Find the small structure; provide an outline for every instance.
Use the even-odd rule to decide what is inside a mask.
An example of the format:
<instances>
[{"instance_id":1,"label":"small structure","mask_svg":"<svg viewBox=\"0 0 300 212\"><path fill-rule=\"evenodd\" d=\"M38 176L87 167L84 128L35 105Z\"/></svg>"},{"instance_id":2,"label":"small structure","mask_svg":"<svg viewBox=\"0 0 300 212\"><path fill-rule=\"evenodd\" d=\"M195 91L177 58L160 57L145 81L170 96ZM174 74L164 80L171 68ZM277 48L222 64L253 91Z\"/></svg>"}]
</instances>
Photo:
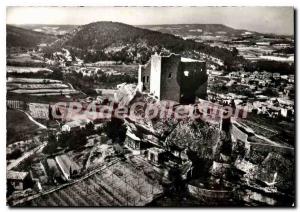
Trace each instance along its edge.
<instances>
[{"instance_id":1,"label":"small structure","mask_svg":"<svg viewBox=\"0 0 300 212\"><path fill-rule=\"evenodd\" d=\"M73 177L74 177L79 174L80 170L80 167L66 155L59 155L61 156L56 156L55 159L64 176L67 180L69 180Z\"/></svg>"},{"instance_id":2,"label":"small structure","mask_svg":"<svg viewBox=\"0 0 300 212\"><path fill-rule=\"evenodd\" d=\"M7 182L11 184L14 188L16 190L23 190L30 187L32 181L30 176L28 172L9 171L8 171L7 174Z\"/></svg>"},{"instance_id":3,"label":"small structure","mask_svg":"<svg viewBox=\"0 0 300 212\"><path fill-rule=\"evenodd\" d=\"M147 159L152 162L157 164L159 163L161 158L161 154L164 153L164 150L156 147L153 147L148 149Z\"/></svg>"},{"instance_id":4,"label":"small structure","mask_svg":"<svg viewBox=\"0 0 300 212\"><path fill-rule=\"evenodd\" d=\"M129 130L127 130L126 135L125 141L124 144L127 148L134 150L140 150L141 148L141 139L138 137L133 133Z\"/></svg>"},{"instance_id":5,"label":"small structure","mask_svg":"<svg viewBox=\"0 0 300 212\"><path fill-rule=\"evenodd\" d=\"M69 131L79 130L85 127L86 125L87 124L91 122L90 120L84 119L79 119L81 120L76 120L69 122L68 122L62 126L61 130L65 132L71 132Z\"/></svg>"},{"instance_id":6,"label":"small structure","mask_svg":"<svg viewBox=\"0 0 300 212\"><path fill-rule=\"evenodd\" d=\"M57 165L55 160L51 158L48 158L46 162L47 162L48 170L48 174L49 178L54 179L61 176L61 173Z\"/></svg>"}]
</instances>

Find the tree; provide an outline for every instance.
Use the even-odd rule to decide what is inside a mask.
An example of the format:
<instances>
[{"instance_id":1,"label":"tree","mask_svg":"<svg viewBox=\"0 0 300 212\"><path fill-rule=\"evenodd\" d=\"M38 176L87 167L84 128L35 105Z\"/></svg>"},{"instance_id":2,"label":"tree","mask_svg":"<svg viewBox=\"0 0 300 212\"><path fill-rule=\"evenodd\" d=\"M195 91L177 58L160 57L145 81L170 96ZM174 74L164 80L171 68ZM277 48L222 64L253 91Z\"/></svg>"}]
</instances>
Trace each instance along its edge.
<instances>
[{"instance_id":1,"label":"tree","mask_svg":"<svg viewBox=\"0 0 300 212\"><path fill-rule=\"evenodd\" d=\"M52 108L49 104L48 109L48 111L49 115L48 115L50 120L53 120L52 109Z\"/></svg>"},{"instance_id":2,"label":"tree","mask_svg":"<svg viewBox=\"0 0 300 212\"><path fill-rule=\"evenodd\" d=\"M50 154L52 154L56 152L57 151L58 143L56 137L53 133L49 133L48 136L48 141L47 145L44 149L43 152Z\"/></svg>"},{"instance_id":3,"label":"tree","mask_svg":"<svg viewBox=\"0 0 300 212\"><path fill-rule=\"evenodd\" d=\"M124 125L122 120L117 118L112 118L110 122L108 122L104 128L105 133L106 131L107 136L111 138L113 141L114 142L121 144L124 142L126 136L126 132L127 130L125 126Z\"/></svg>"},{"instance_id":4,"label":"tree","mask_svg":"<svg viewBox=\"0 0 300 212\"><path fill-rule=\"evenodd\" d=\"M7 159L16 159L20 157L21 157L22 153L22 151L18 148L16 148L11 154L7 155Z\"/></svg>"},{"instance_id":5,"label":"tree","mask_svg":"<svg viewBox=\"0 0 300 212\"><path fill-rule=\"evenodd\" d=\"M95 131L95 127L93 123L91 122L89 122L85 127L85 131L87 135L90 135L94 133Z\"/></svg>"}]
</instances>

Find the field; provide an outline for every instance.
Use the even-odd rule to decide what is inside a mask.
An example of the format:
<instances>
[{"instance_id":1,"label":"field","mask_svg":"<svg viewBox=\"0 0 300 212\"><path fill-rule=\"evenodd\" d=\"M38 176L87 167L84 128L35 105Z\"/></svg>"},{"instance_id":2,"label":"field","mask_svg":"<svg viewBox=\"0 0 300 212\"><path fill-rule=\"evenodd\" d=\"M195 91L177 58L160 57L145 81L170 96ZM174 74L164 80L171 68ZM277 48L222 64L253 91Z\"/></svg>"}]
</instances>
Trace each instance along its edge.
<instances>
[{"instance_id":1,"label":"field","mask_svg":"<svg viewBox=\"0 0 300 212\"><path fill-rule=\"evenodd\" d=\"M72 89L64 89L59 88L59 89L27 89L17 89L10 92L12 92L22 94L40 95L57 95L66 94L66 95L70 94L77 93L77 91Z\"/></svg>"},{"instance_id":2,"label":"field","mask_svg":"<svg viewBox=\"0 0 300 212\"><path fill-rule=\"evenodd\" d=\"M47 68L37 67L21 67L11 66L7 66L7 73L29 73L46 72L53 72L53 71Z\"/></svg>"},{"instance_id":3,"label":"field","mask_svg":"<svg viewBox=\"0 0 300 212\"><path fill-rule=\"evenodd\" d=\"M282 120L279 119L274 121L274 119L257 115L257 114L250 113L247 115L247 119L241 119L242 123L243 122L252 128L256 133L266 137L280 144L285 145L289 145L294 146L295 144L295 123Z\"/></svg>"},{"instance_id":4,"label":"field","mask_svg":"<svg viewBox=\"0 0 300 212\"><path fill-rule=\"evenodd\" d=\"M42 95L43 96L29 95L20 94L9 92L7 92L7 99L12 100L17 100L34 103L43 103L47 104L51 103L53 104L59 102L66 102L73 101L73 97L75 99L79 99L86 98L86 95L80 93L72 95L72 98L67 97L64 95Z\"/></svg>"},{"instance_id":5,"label":"field","mask_svg":"<svg viewBox=\"0 0 300 212\"><path fill-rule=\"evenodd\" d=\"M24 204L24 205L37 206L45 206L49 207L54 206L142 206L147 204L153 200L154 196L162 193L162 187L155 181L150 179L141 171L135 169L131 164L124 162L119 162L112 165L81 181L48 194L44 195Z\"/></svg>"},{"instance_id":6,"label":"field","mask_svg":"<svg viewBox=\"0 0 300 212\"><path fill-rule=\"evenodd\" d=\"M50 79L30 78L22 78L8 77L7 82L7 90L12 93L21 94L25 94L38 96L57 95L64 95L77 94L78 92L69 85L63 83L62 81Z\"/></svg>"},{"instance_id":7,"label":"field","mask_svg":"<svg viewBox=\"0 0 300 212\"><path fill-rule=\"evenodd\" d=\"M35 119L44 119L48 120L49 118L49 104L32 103L29 103L28 105L28 109L31 116Z\"/></svg>"},{"instance_id":8,"label":"field","mask_svg":"<svg viewBox=\"0 0 300 212\"><path fill-rule=\"evenodd\" d=\"M12 54L8 55L7 59L7 63L10 64L20 64L29 62L31 63L35 63L40 64L38 63L43 63L43 58L40 54L34 53L19 53L15 54Z\"/></svg>"},{"instance_id":9,"label":"field","mask_svg":"<svg viewBox=\"0 0 300 212\"><path fill-rule=\"evenodd\" d=\"M7 135L7 145L15 142L16 141L21 140L27 135L32 135L39 130L39 127L31 121L28 118L23 112L16 110L12 110L8 109L7 112L6 116L7 120L6 119Z\"/></svg>"},{"instance_id":10,"label":"field","mask_svg":"<svg viewBox=\"0 0 300 212\"><path fill-rule=\"evenodd\" d=\"M62 83L61 81L57 80L50 79L28 78L20 78L8 77L7 82L8 83L35 83L33 84L38 83Z\"/></svg>"}]
</instances>

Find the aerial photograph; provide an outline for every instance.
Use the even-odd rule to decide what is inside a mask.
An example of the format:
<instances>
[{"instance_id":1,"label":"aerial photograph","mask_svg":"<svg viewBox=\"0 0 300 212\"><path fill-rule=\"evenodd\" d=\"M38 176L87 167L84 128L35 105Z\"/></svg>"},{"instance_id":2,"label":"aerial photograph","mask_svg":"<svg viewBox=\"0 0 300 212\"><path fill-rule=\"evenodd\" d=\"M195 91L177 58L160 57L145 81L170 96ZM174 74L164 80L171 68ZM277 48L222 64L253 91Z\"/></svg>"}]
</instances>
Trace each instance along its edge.
<instances>
[{"instance_id":1,"label":"aerial photograph","mask_svg":"<svg viewBox=\"0 0 300 212\"><path fill-rule=\"evenodd\" d=\"M295 68L294 7L169 7L57 6L7 6L6 14L6 205L12 208L41 207L276 207L296 207L295 129Z\"/></svg>"}]
</instances>

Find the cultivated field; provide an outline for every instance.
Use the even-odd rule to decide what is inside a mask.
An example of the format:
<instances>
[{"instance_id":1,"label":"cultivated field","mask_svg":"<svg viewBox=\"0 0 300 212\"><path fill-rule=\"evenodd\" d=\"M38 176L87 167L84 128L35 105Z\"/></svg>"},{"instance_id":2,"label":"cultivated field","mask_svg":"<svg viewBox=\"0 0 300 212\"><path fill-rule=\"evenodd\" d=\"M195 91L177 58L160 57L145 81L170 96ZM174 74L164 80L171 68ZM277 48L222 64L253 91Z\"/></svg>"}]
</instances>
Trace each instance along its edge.
<instances>
[{"instance_id":1,"label":"cultivated field","mask_svg":"<svg viewBox=\"0 0 300 212\"><path fill-rule=\"evenodd\" d=\"M48 194L44 195L24 204L24 205L35 206L45 206L49 207L54 206L126 206L143 206L152 201L155 196L162 193L162 187L155 181L151 180L141 171L137 171L131 164L124 162L119 162L81 181Z\"/></svg>"},{"instance_id":2,"label":"cultivated field","mask_svg":"<svg viewBox=\"0 0 300 212\"><path fill-rule=\"evenodd\" d=\"M31 116L35 119L44 119L48 120L49 118L49 104L32 103L29 103L28 105L28 109Z\"/></svg>"},{"instance_id":3,"label":"cultivated field","mask_svg":"<svg viewBox=\"0 0 300 212\"><path fill-rule=\"evenodd\" d=\"M19 94L25 94L37 96L59 95L66 95L75 94L79 93L79 92L68 85L63 83L62 81L50 79L30 78L22 78L8 77L7 82L7 90L12 93Z\"/></svg>"},{"instance_id":4,"label":"cultivated field","mask_svg":"<svg viewBox=\"0 0 300 212\"><path fill-rule=\"evenodd\" d=\"M37 67L23 67L11 66L7 66L7 73L29 73L46 72L53 72L53 71L47 68Z\"/></svg>"},{"instance_id":5,"label":"cultivated field","mask_svg":"<svg viewBox=\"0 0 300 212\"><path fill-rule=\"evenodd\" d=\"M20 64L29 62L32 63L42 63L43 61L43 56L42 58L41 54L35 53L18 53L16 54L10 54L7 58L7 62L10 63L16 63Z\"/></svg>"},{"instance_id":6,"label":"cultivated field","mask_svg":"<svg viewBox=\"0 0 300 212\"><path fill-rule=\"evenodd\" d=\"M8 77L7 79L7 83L34 83L32 84L37 83L63 83L59 80L48 79L36 78L22 78Z\"/></svg>"}]
</instances>

